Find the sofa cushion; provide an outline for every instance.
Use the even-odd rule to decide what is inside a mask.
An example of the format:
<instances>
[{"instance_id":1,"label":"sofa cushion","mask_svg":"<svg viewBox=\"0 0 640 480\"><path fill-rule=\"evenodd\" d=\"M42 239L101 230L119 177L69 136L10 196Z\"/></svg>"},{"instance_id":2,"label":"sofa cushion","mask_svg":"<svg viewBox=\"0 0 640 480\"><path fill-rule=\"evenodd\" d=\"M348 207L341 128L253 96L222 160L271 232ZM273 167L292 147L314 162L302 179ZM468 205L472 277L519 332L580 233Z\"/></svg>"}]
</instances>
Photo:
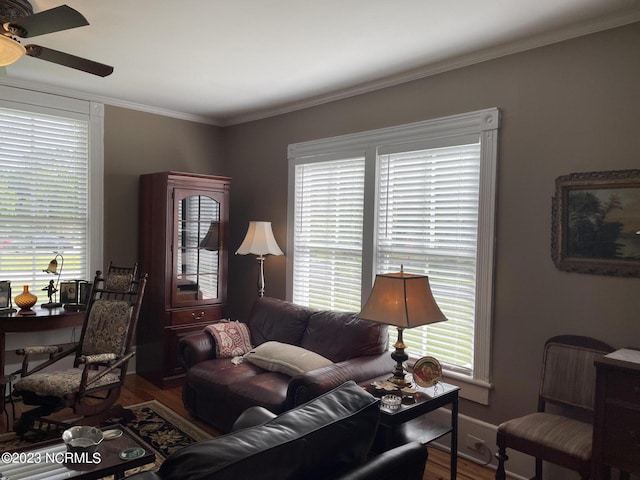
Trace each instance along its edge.
<instances>
[{"instance_id":1,"label":"sofa cushion","mask_svg":"<svg viewBox=\"0 0 640 480\"><path fill-rule=\"evenodd\" d=\"M247 325L237 321L222 320L219 322L205 326L205 331L211 334L215 338L216 354L216 358L228 358L243 355L252 349L250 338L250 334Z\"/></svg>"},{"instance_id":2,"label":"sofa cushion","mask_svg":"<svg viewBox=\"0 0 640 480\"><path fill-rule=\"evenodd\" d=\"M237 431L227 435L191 445L172 454L162 465L159 472L164 480L244 479L249 478L256 480L324 479L335 478L341 473L363 463L371 446L377 427L379 412L377 400L353 382L347 383L309 402L289 411L262 425Z\"/></svg>"},{"instance_id":3,"label":"sofa cushion","mask_svg":"<svg viewBox=\"0 0 640 480\"><path fill-rule=\"evenodd\" d=\"M315 352L337 363L356 357L382 354L388 349L388 326L358 318L356 313L349 312L317 311L310 316L300 346L304 348Z\"/></svg>"},{"instance_id":4,"label":"sofa cushion","mask_svg":"<svg viewBox=\"0 0 640 480\"><path fill-rule=\"evenodd\" d=\"M330 365L334 362L316 353L297 346L273 341L269 341L264 343L248 352L243 358L247 361L264 369L275 372L279 372L292 377L296 375Z\"/></svg>"},{"instance_id":5,"label":"sofa cushion","mask_svg":"<svg viewBox=\"0 0 640 480\"><path fill-rule=\"evenodd\" d=\"M305 330L308 318L314 310L282 300L268 297L261 297L255 301L247 320L253 345L257 346L271 340L290 344L299 345Z\"/></svg>"}]
</instances>

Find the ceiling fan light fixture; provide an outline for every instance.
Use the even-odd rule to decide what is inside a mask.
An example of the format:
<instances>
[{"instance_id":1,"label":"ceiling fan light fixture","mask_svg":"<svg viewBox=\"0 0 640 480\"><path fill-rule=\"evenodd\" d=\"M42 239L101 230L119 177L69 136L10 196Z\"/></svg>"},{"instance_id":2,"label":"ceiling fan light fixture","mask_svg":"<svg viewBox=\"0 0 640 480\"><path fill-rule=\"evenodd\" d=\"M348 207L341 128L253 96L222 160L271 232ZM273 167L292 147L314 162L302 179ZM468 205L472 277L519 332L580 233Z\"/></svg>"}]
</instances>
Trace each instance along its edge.
<instances>
[{"instance_id":1,"label":"ceiling fan light fixture","mask_svg":"<svg viewBox=\"0 0 640 480\"><path fill-rule=\"evenodd\" d=\"M0 35L0 66L4 66L11 65L22 57L26 54L26 50L24 46L18 42L4 35Z\"/></svg>"}]
</instances>

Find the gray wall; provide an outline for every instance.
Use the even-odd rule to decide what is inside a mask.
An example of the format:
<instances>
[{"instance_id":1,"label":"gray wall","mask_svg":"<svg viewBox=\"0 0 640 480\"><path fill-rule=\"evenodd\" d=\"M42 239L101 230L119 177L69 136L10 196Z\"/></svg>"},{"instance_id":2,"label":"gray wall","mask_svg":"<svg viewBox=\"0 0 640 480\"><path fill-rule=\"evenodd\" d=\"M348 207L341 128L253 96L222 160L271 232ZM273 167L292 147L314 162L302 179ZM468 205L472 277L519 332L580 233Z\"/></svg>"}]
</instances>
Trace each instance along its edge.
<instances>
[{"instance_id":1,"label":"gray wall","mask_svg":"<svg viewBox=\"0 0 640 480\"><path fill-rule=\"evenodd\" d=\"M461 412L493 424L535 409L541 350L544 339L556 334L573 333L595 336L617 347L640 344L640 279L558 272L550 258L551 201L555 177L574 172L640 168L640 54L640 23L468 67L367 94L271 118L225 128L216 127L108 106L105 112L105 260L129 263L137 258L137 183L139 174L156 171L175 170L231 176L231 250L229 280L229 314L244 319L256 295L257 263L254 257L232 255L241 242L249 220L272 220L279 246L286 247L287 158L286 147L290 143L367 130L492 107L502 109L499 156L495 298L492 363L493 385L489 407L462 401ZM265 261L267 295L285 298L285 257L270 257Z\"/></svg>"},{"instance_id":2,"label":"gray wall","mask_svg":"<svg viewBox=\"0 0 640 480\"><path fill-rule=\"evenodd\" d=\"M617 347L640 344L640 279L559 272L550 259L551 205L555 177L574 172L640 168L640 54L640 24L635 24L460 69L367 94L255 122L224 128L226 174L234 178L231 193L231 248L239 246L249 220L270 220L280 247L286 247L287 144L493 107L502 109L499 155L497 233L492 365L493 387L489 407L463 401L460 412L491 423L535 410L542 342L552 335L568 333L595 336ZM229 302L231 314L243 319L256 295L257 263L253 257L230 256ZM285 297L285 257L268 257L265 264L267 296Z\"/></svg>"},{"instance_id":3,"label":"gray wall","mask_svg":"<svg viewBox=\"0 0 640 480\"><path fill-rule=\"evenodd\" d=\"M222 131L219 127L115 107L105 106L104 146L105 153L104 198L104 267L112 260L117 266L131 264L138 259L138 179L141 174L164 171L176 171L224 175L224 168L222 152Z\"/></svg>"}]
</instances>

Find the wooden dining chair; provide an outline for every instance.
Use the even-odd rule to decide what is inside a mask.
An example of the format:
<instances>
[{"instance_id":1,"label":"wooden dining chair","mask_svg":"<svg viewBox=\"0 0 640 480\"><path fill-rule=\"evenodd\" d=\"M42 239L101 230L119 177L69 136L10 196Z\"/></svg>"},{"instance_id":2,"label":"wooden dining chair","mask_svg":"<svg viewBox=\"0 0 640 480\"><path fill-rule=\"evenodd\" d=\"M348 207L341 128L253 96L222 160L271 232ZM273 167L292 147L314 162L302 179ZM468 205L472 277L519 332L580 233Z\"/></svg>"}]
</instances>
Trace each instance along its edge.
<instances>
[{"instance_id":1,"label":"wooden dining chair","mask_svg":"<svg viewBox=\"0 0 640 480\"><path fill-rule=\"evenodd\" d=\"M508 458L505 449L510 448L535 457L535 479L542 480L542 462L547 461L578 472L582 480L590 479L593 428L592 423L595 384L595 374L594 359L614 351L611 346L594 338L572 335L554 336L545 342L543 354L542 373L538 398L537 412L507 421L498 426L496 439L498 464L495 480L506 480L505 462ZM555 405L552 414L549 410L551 405Z\"/></svg>"}]
</instances>

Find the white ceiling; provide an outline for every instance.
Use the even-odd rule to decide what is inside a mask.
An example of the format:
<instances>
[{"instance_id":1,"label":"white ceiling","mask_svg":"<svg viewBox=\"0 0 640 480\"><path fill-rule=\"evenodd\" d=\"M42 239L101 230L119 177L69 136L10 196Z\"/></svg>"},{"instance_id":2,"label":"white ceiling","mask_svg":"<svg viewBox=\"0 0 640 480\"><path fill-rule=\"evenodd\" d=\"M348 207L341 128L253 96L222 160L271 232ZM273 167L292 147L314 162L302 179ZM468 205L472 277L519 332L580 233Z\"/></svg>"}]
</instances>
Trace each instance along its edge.
<instances>
[{"instance_id":1,"label":"white ceiling","mask_svg":"<svg viewBox=\"0 0 640 480\"><path fill-rule=\"evenodd\" d=\"M50 92L82 92L85 97L108 103L224 125L272 115L406 81L472 63L640 20L640 0L226 0L69 0L65 3L82 13L91 25L32 38L27 41L115 66L115 72L106 79L27 57L8 67L0 83L42 87ZM64 0L31 0L35 13L64 4Z\"/></svg>"}]
</instances>

